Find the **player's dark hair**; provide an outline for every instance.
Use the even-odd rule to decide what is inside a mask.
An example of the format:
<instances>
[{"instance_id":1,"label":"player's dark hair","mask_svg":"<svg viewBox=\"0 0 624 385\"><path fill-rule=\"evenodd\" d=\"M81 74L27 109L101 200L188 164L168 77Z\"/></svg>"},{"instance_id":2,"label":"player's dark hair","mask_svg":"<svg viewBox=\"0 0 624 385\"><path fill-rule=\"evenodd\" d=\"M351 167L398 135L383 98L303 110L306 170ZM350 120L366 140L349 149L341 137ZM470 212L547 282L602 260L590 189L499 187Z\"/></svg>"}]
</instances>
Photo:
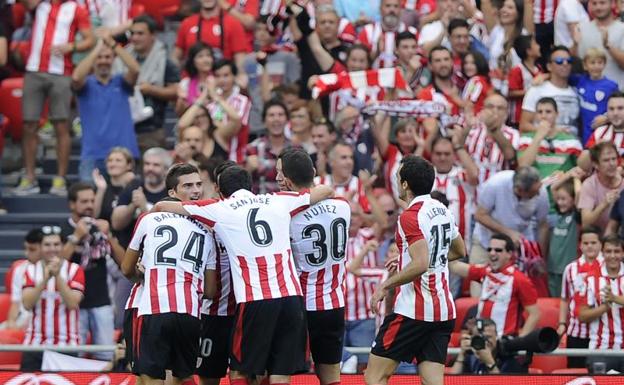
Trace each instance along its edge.
<instances>
[{"instance_id":1,"label":"player's dark hair","mask_svg":"<svg viewBox=\"0 0 624 385\"><path fill-rule=\"evenodd\" d=\"M214 58L212 47L205 43L200 41L194 44L189 50L186 62L184 68L190 77L194 77L198 75L198 70L195 65L194 61L197 55L201 52L205 50L209 52L211 57Z\"/></svg>"},{"instance_id":2,"label":"player's dark hair","mask_svg":"<svg viewBox=\"0 0 624 385\"><path fill-rule=\"evenodd\" d=\"M533 35L520 35L514 39L513 47L517 54L520 59L524 61L528 56L527 52L531 47L532 42L533 38Z\"/></svg>"},{"instance_id":3,"label":"player's dark hair","mask_svg":"<svg viewBox=\"0 0 624 385\"><path fill-rule=\"evenodd\" d=\"M312 185L315 174L314 166L309 154L300 148L291 147L285 149L279 154L278 159L281 159L282 173L298 187L308 187Z\"/></svg>"},{"instance_id":4,"label":"player's dark hair","mask_svg":"<svg viewBox=\"0 0 624 385\"><path fill-rule=\"evenodd\" d=\"M215 169L224 161L218 157L213 157L209 158L202 156L197 159L198 161L197 167L200 172L206 172L211 181L214 182L214 175Z\"/></svg>"},{"instance_id":5,"label":"player's dark hair","mask_svg":"<svg viewBox=\"0 0 624 385\"><path fill-rule=\"evenodd\" d=\"M412 33L408 31L402 31L404 32L399 32L396 37L396 42L395 44L397 48L402 40L413 40L417 41L417 40L416 36Z\"/></svg>"},{"instance_id":6,"label":"player's dark hair","mask_svg":"<svg viewBox=\"0 0 624 385\"><path fill-rule=\"evenodd\" d=\"M488 62L484 56L479 52L475 50L471 50L465 54L462 58L462 72L465 62L466 58L468 55L472 56L475 65L477 69L477 74L483 76L487 78L490 71Z\"/></svg>"},{"instance_id":7,"label":"player's dark hair","mask_svg":"<svg viewBox=\"0 0 624 385\"><path fill-rule=\"evenodd\" d=\"M198 168L193 165L186 163L179 163L174 165L168 170L165 181L167 190L172 190L176 191L177 186L179 182L179 178L182 176L191 174L195 173L199 174Z\"/></svg>"},{"instance_id":8,"label":"player's dark hair","mask_svg":"<svg viewBox=\"0 0 624 385\"><path fill-rule=\"evenodd\" d=\"M608 244L619 247L624 250L624 240L623 240L616 234L610 234L612 235L605 236L602 240L602 244L603 248L606 244Z\"/></svg>"},{"instance_id":9,"label":"player's dark hair","mask_svg":"<svg viewBox=\"0 0 624 385\"><path fill-rule=\"evenodd\" d=\"M132 22L133 26L135 24L142 23L146 24L150 33L154 34L157 28L157 24L156 21L152 17L147 14L143 14L134 18Z\"/></svg>"},{"instance_id":10,"label":"player's dark hair","mask_svg":"<svg viewBox=\"0 0 624 385\"><path fill-rule=\"evenodd\" d=\"M581 236L585 234L594 234L600 239L602 235L602 230L598 227L593 225L583 226L580 232L580 236Z\"/></svg>"},{"instance_id":11,"label":"player's dark hair","mask_svg":"<svg viewBox=\"0 0 624 385\"><path fill-rule=\"evenodd\" d=\"M435 190L430 193L431 197L432 198L439 201L441 203L446 207L448 208L449 204L449 201L446 195L443 193L437 190Z\"/></svg>"},{"instance_id":12,"label":"player's dark hair","mask_svg":"<svg viewBox=\"0 0 624 385\"><path fill-rule=\"evenodd\" d=\"M431 63L434 51L435 52L439 51L443 51L447 52L452 58L452 54L451 51L447 48L443 46L439 45L440 46L433 47L430 51L428 56L428 60L430 64Z\"/></svg>"},{"instance_id":13,"label":"player's dark hair","mask_svg":"<svg viewBox=\"0 0 624 385\"><path fill-rule=\"evenodd\" d=\"M409 155L404 157L401 162L402 166L399 173L400 179L399 183L406 181L412 193L416 196L428 194L431 192L435 178L435 171L433 166L430 162L419 156Z\"/></svg>"},{"instance_id":14,"label":"player's dark hair","mask_svg":"<svg viewBox=\"0 0 624 385\"><path fill-rule=\"evenodd\" d=\"M230 196L235 192L241 189L251 191L252 183L251 175L243 168L237 165L235 165L225 169L218 177L218 185L220 193L226 198Z\"/></svg>"},{"instance_id":15,"label":"player's dark hair","mask_svg":"<svg viewBox=\"0 0 624 385\"><path fill-rule=\"evenodd\" d=\"M536 106L540 105L541 104L548 104L552 105L555 111L558 112L558 108L557 103L555 99L551 97L542 97L537 101Z\"/></svg>"},{"instance_id":16,"label":"player's dark hair","mask_svg":"<svg viewBox=\"0 0 624 385\"><path fill-rule=\"evenodd\" d=\"M68 190L68 201L71 202L76 202L77 198L79 192L86 190L90 190L94 192L95 194L95 189L92 184L84 182L77 182L72 184Z\"/></svg>"},{"instance_id":17,"label":"player's dark hair","mask_svg":"<svg viewBox=\"0 0 624 385\"><path fill-rule=\"evenodd\" d=\"M213 180L216 184L218 182L218 178L221 173L228 168L237 165L237 163L231 160L225 160L216 166L213 172Z\"/></svg>"},{"instance_id":18,"label":"player's dark hair","mask_svg":"<svg viewBox=\"0 0 624 385\"><path fill-rule=\"evenodd\" d=\"M221 59L217 61L216 61L213 66L213 73L222 68L228 66L231 70L233 75L236 76L238 72L237 66L235 64L232 60L225 59Z\"/></svg>"},{"instance_id":19,"label":"player's dark hair","mask_svg":"<svg viewBox=\"0 0 624 385\"><path fill-rule=\"evenodd\" d=\"M26 243L33 244L40 244L43 237L43 233L41 229L42 228L35 228L33 229L32 229L25 235L24 240Z\"/></svg>"},{"instance_id":20,"label":"player's dark hair","mask_svg":"<svg viewBox=\"0 0 624 385\"><path fill-rule=\"evenodd\" d=\"M491 239L501 240L505 242L505 250L509 252L513 252L515 249L515 245L513 241L508 235L501 233L494 233L491 237Z\"/></svg>"},{"instance_id":21,"label":"player's dark hair","mask_svg":"<svg viewBox=\"0 0 624 385\"><path fill-rule=\"evenodd\" d=\"M592 162L599 163L600 155L606 150L613 150L617 154L619 159L619 153L617 148L614 142L610 141L600 141L589 149Z\"/></svg>"},{"instance_id":22,"label":"player's dark hair","mask_svg":"<svg viewBox=\"0 0 624 385\"><path fill-rule=\"evenodd\" d=\"M265 103L265 104L262 111L262 120L264 121L268 112L268 110L272 107L273 107L277 106L282 108L288 120L290 119L290 115L288 109L285 104L285 103L278 99L272 99Z\"/></svg>"},{"instance_id":23,"label":"player's dark hair","mask_svg":"<svg viewBox=\"0 0 624 385\"><path fill-rule=\"evenodd\" d=\"M159 201L164 202L181 202L181 200L180 199L175 197L168 196L163 198Z\"/></svg>"},{"instance_id":24,"label":"player's dark hair","mask_svg":"<svg viewBox=\"0 0 624 385\"><path fill-rule=\"evenodd\" d=\"M470 27L468 23L465 19L457 18L455 18L451 20L450 21L447 28L448 35L450 36L455 29L460 28L465 28L470 31Z\"/></svg>"}]
</instances>

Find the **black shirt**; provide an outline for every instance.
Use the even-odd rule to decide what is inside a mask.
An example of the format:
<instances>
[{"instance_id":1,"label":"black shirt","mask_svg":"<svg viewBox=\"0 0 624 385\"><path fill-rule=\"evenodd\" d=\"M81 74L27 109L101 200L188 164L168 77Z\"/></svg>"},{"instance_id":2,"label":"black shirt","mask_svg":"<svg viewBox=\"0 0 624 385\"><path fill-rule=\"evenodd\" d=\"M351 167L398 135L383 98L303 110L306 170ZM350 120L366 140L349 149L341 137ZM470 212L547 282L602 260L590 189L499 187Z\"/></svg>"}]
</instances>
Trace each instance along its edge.
<instances>
[{"instance_id":1,"label":"black shirt","mask_svg":"<svg viewBox=\"0 0 624 385\"><path fill-rule=\"evenodd\" d=\"M151 192L145 187L140 179L135 179L120 193L117 205L121 206L130 204L132 200L132 192L139 187L143 187L143 192L148 203L148 210L156 203L167 196L166 188L158 192L154 193ZM130 224L125 228L117 232L117 238L121 245L125 248L127 247L130 241L136 220L137 216L136 214Z\"/></svg>"},{"instance_id":2,"label":"black shirt","mask_svg":"<svg viewBox=\"0 0 624 385\"><path fill-rule=\"evenodd\" d=\"M302 65L300 81L300 97L307 99L311 99L311 92L306 85L311 76L326 73L320 66L316 60L305 38L301 38L296 44ZM331 56L336 60L344 64L346 60L349 47L342 43L340 45L328 50Z\"/></svg>"},{"instance_id":3,"label":"black shirt","mask_svg":"<svg viewBox=\"0 0 624 385\"><path fill-rule=\"evenodd\" d=\"M168 101L144 95L145 106L153 107L154 113L152 117L135 124L135 131L138 133L142 133L151 132L164 127L165 112ZM166 85L180 82L180 76L178 67L169 59L167 59L165 68L164 81L165 86ZM137 57L137 61L141 64L145 60Z\"/></svg>"},{"instance_id":4,"label":"black shirt","mask_svg":"<svg viewBox=\"0 0 624 385\"><path fill-rule=\"evenodd\" d=\"M112 217L112 213L114 209L118 204L118 200L121 192L124 190L124 186L114 186L110 184L106 188L102 202L99 218L104 219L110 222Z\"/></svg>"}]
</instances>

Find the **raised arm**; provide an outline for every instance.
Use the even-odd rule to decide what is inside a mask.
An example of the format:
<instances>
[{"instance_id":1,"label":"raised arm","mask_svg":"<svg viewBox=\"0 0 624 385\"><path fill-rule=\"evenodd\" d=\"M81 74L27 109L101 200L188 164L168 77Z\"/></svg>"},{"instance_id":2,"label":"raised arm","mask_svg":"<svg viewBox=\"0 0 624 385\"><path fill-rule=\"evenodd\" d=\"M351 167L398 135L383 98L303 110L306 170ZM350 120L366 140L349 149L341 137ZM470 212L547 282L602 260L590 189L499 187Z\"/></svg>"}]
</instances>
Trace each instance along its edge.
<instances>
[{"instance_id":1,"label":"raised arm","mask_svg":"<svg viewBox=\"0 0 624 385\"><path fill-rule=\"evenodd\" d=\"M333 197L335 193L331 186L323 185L319 185L310 189L310 205L313 205L325 199ZM169 211L167 210L160 210L163 211ZM165 203L170 203L169 201Z\"/></svg>"},{"instance_id":2,"label":"raised arm","mask_svg":"<svg viewBox=\"0 0 624 385\"><path fill-rule=\"evenodd\" d=\"M387 150L389 145L389 138L391 130L391 121L387 114L381 112L376 114L373 120L372 131L375 141L375 143L381 155L385 156Z\"/></svg>"},{"instance_id":3,"label":"raised arm","mask_svg":"<svg viewBox=\"0 0 624 385\"><path fill-rule=\"evenodd\" d=\"M99 40L95 48L82 60L79 63L74 70L72 74L72 88L77 91L83 88L87 77L90 74L93 67L96 59L104 44L102 40Z\"/></svg>"}]
</instances>

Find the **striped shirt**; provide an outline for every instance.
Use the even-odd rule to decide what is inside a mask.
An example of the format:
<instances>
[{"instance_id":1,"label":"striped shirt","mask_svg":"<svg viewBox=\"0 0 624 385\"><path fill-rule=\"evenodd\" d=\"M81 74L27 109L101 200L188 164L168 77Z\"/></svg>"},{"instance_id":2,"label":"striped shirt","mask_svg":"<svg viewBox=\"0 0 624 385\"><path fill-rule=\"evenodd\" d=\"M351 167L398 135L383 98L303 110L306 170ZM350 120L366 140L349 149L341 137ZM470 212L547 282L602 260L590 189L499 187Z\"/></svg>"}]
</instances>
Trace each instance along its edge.
<instances>
[{"instance_id":1,"label":"striped shirt","mask_svg":"<svg viewBox=\"0 0 624 385\"><path fill-rule=\"evenodd\" d=\"M561 299L569 301L569 316L567 335L578 338L589 338L589 329L588 324L580 322L578 318L578 301L577 294L585 292L586 288L586 280L588 276L600 272L600 267L603 261L601 253L596 260L589 264L583 255L575 261L568 264L565 268L563 274L562 282Z\"/></svg>"},{"instance_id":2,"label":"striped shirt","mask_svg":"<svg viewBox=\"0 0 624 385\"><path fill-rule=\"evenodd\" d=\"M493 175L500 171L508 168L502 150L488 131L487 127L483 124L478 124L471 129L466 140L466 148L479 169L479 184L483 183ZM512 147L516 150L519 148L520 138L519 132L511 127L503 125L501 129L503 134L511 143Z\"/></svg>"}]
</instances>

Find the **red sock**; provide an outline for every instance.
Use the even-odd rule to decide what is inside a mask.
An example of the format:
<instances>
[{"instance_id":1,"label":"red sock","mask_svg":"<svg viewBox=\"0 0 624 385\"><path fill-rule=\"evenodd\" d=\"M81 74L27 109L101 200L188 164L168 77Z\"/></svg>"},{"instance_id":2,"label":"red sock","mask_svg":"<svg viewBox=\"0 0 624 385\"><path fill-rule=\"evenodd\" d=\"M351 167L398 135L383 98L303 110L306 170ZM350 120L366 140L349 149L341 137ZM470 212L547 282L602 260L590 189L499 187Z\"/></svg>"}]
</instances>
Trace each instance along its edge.
<instances>
[{"instance_id":1,"label":"red sock","mask_svg":"<svg viewBox=\"0 0 624 385\"><path fill-rule=\"evenodd\" d=\"M197 385L193 378L192 377L190 378L185 380L180 384L183 385Z\"/></svg>"},{"instance_id":2,"label":"red sock","mask_svg":"<svg viewBox=\"0 0 624 385\"><path fill-rule=\"evenodd\" d=\"M270 384L269 380L269 376L265 376L260 383L260 385L268 385Z\"/></svg>"},{"instance_id":3,"label":"red sock","mask_svg":"<svg viewBox=\"0 0 624 385\"><path fill-rule=\"evenodd\" d=\"M248 385L247 379L245 378L239 378L235 379L230 379L230 385Z\"/></svg>"}]
</instances>

